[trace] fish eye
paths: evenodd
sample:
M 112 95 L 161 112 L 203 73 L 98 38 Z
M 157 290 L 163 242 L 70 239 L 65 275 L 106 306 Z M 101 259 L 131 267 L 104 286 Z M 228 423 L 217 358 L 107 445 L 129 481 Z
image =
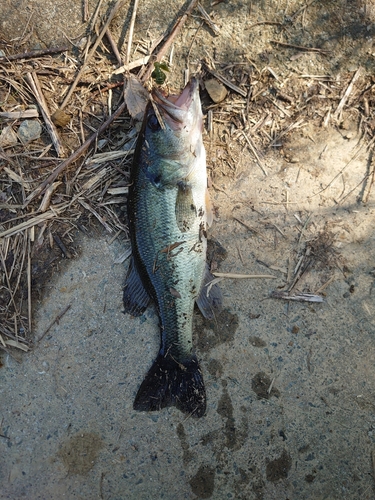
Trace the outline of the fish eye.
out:
M 161 128 L 158 120 L 154 114 L 151 114 L 148 118 L 147 123 L 148 127 L 154 132 L 160 130 L 160 128 Z

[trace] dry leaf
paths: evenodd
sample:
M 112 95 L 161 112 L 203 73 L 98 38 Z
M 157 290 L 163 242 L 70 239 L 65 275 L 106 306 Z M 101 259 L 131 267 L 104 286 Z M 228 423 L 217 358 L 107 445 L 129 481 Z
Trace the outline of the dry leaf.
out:
M 135 119 L 139 121 L 143 119 L 143 115 L 149 98 L 149 94 L 147 91 L 136 77 L 130 74 L 128 80 L 124 95 L 124 98 L 130 115 Z

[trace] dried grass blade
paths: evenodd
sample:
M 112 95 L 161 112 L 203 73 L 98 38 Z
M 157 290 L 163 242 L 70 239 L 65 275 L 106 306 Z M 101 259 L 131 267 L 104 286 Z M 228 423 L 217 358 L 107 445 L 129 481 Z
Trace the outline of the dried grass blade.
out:
M 78 159 L 84 153 L 103 131 L 107 129 L 112 122 L 123 112 L 126 106 L 124 101 L 115 112 L 109 117 L 107 121 L 102 124 L 97 131 L 78 148 L 70 157 L 63 161 L 41 185 L 27 198 L 25 202 L 26 207 L 32 200 L 38 196 L 57 178 L 60 173 L 72 163 Z
M 58 208 L 54 208 L 49 211 L 31 218 L 31 219 L 8 229 L 0 233 L 0 238 L 9 237 L 23 231 L 36 225 L 44 221 L 58 216 L 60 212 L 64 210 L 69 204 L 65 204 L 65 205 Z
M 258 275 L 242 274 L 228 273 L 214 272 L 213 275 L 218 278 L 222 278 L 241 279 L 275 279 L 278 277 L 271 275 Z
M 96 211 L 82 199 L 78 198 L 78 201 L 81 205 L 92 213 L 105 228 L 109 233 L 112 233 L 113 231 L 112 229 Z
M 272 298 L 296 301 L 313 302 L 321 303 L 324 302 L 324 298 L 318 295 L 308 293 L 290 294 L 287 292 L 275 292 L 275 291 L 270 294 Z
M 58 156 L 61 157 L 65 155 L 65 152 L 61 142 L 56 128 L 50 117 L 50 113 L 41 88 L 40 83 L 36 74 L 27 73 L 26 78 L 33 92 L 35 98 L 39 106 L 46 125 L 48 131 L 50 135 L 56 151 Z
M 123 2 L 123 0 L 117 0 L 116 4 L 114 5 L 102 30 L 86 58 L 85 61 L 77 75 L 64 100 L 60 107 L 60 111 L 61 110 L 66 107 L 71 96 L 79 82 L 84 71 L 85 71 L 87 64 L 95 52 L 105 34 L 107 29 L 112 21 L 116 13 L 117 13 Z
M 21 111 L 5 112 L 0 112 L 0 118 L 14 120 L 24 119 L 31 118 L 35 118 L 39 117 L 39 113 L 37 109 L 29 109 Z
M 14 347 L 19 349 L 25 352 L 29 351 L 29 347 L 27 345 L 23 344 L 20 343 L 14 340 L 8 339 L 5 342 L 5 346 L 10 347 Z
M 169 34 L 164 37 L 165 41 L 161 47 L 158 52 L 154 57 L 150 59 L 148 67 L 142 77 L 142 82 L 146 82 L 150 77 L 154 67 L 153 62 L 160 62 L 161 60 L 167 52 L 170 46 L 173 42 L 177 35 L 181 30 L 187 19 L 196 6 L 199 0 L 192 0 L 187 7 L 183 15 L 177 20 L 175 24 L 172 28 Z
M 150 56 L 145 56 L 143 57 L 138 59 L 134 61 L 124 65 L 113 71 L 112 75 L 116 75 L 124 73 L 136 68 L 147 64 L 150 58 Z
M 335 115 L 336 119 L 338 119 L 339 118 L 344 107 L 353 89 L 355 83 L 359 77 L 361 72 L 361 68 L 358 68 L 354 75 L 353 75 L 352 79 L 345 92 L 336 110 Z
M 30 238 L 27 238 L 27 275 L 28 297 L 28 327 L 29 333 L 31 333 L 32 323 L 32 300 L 31 273 L 31 257 Z
M 205 66 L 208 72 L 209 72 L 217 79 L 223 83 L 225 85 L 237 93 L 238 93 L 244 97 L 247 97 L 247 91 L 246 91 L 234 84 L 229 80 L 217 72 L 211 69 L 206 65 Z
M 134 0 L 134 3 L 132 15 L 129 28 L 129 33 L 127 49 L 125 62 L 127 66 L 128 65 L 130 60 L 130 55 L 132 43 L 134 28 L 136 17 L 139 0 Z

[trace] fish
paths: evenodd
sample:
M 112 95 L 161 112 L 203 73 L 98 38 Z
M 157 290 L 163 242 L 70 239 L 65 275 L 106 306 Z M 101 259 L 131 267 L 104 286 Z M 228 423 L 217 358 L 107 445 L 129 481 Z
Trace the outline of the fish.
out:
M 152 91 L 152 100 L 146 107 L 141 130 L 138 137 L 131 169 L 127 208 L 128 222 L 132 253 L 123 293 L 124 311 L 134 316 L 141 316 L 151 301 L 155 303 L 159 318 L 160 334 L 160 348 L 156 358 L 140 386 L 134 400 L 133 409 L 140 411 L 156 411 L 172 406 L 194 417 L 202 417 L 206 411 L 206 394 L 202 371 L 193 349 L 193 314 L 195 302 L 206 318 L 214 318 L 222 303 L 221 292 L 206 264 L 207 230 L 213 218 L 207 190 L 206 155 L 202 139 L 203 121 L 198 79 L 192 78 L 179 95 L 171 94 L 167 96 L 157 90 Z

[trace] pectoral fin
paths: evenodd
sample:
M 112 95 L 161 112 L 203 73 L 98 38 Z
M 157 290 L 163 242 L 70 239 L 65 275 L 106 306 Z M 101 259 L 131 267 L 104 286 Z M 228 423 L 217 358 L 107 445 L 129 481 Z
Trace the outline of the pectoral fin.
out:
M 147 292 L 144 287 L 138 272 L 134 264 L 133 258 L 132 256 L 130 263 L 126 280 L 123 293 L 123 300 L 124 304 L 125 312 L 130 314 L 134 316 L 140 316 L 145 310 L 150 302 L 150 298 Z
M 193 198 L 192 191 L 191 187 L 186 183 L 182 181 L 178 183 L 178 190 L 176 200 L 175 210 L 176 218 L 176 222 L 181 232 L 187 232 L 192 226 L 197 216 L 197 213 Z
M 215 284 L 215 277 L 211 274 L 209 270 L 208 265 L 206 265 L 205 275 L 199 297 L 197 298 L 196 302 L 201 312 L 206 319 L 213 319 L 216 313 L 220 312 L 222 305 L 222 294 L 220 288 L 216 282 Z
M 206 208 L 206 216 L 207 226 L 210 227 L 212 225 L 214 217 L 214 212 L 212 203 L 207 187 L 206 190 L 205 196 Z

